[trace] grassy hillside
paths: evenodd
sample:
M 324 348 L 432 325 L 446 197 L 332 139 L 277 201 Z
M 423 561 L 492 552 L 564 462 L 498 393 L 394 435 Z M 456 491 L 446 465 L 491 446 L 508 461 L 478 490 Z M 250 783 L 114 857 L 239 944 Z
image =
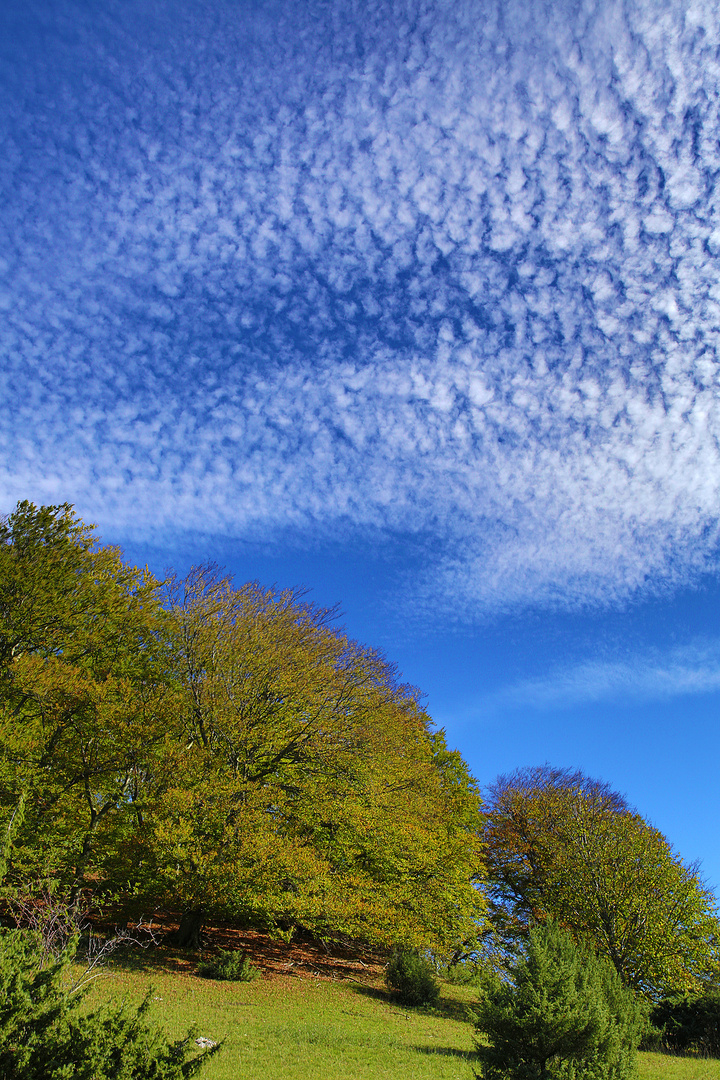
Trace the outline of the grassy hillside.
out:
M 169 953 L 162 959 L 157 956 L 116 963 L 93 985 L 90 1002 L 125 996 L 135 1002 L 153 986 L 155 1018 L 161 1019 L 171 1037 L 179 1037 L 195 1022 L 200 1036 L 226 1040 L 223 1052 L 211 1062 L 202 1075 L 207 1080 L 335 1080 L 349 1076 L 357 1080 L 472 1080 L 473 1031 L 466 1014 L 473 1001 L 473 990 L 445 985 L 439 1004 L 433 1010 L 409 1009 L 391 1002 L 381 985 L 376 965 L 359 965 L 357 978 L 346 973 L 347 965 L 339 965 L 337 972 L 313 974 L 310 965 L 299 975 L 273 973 L 252 983 L 222 983 L 198 978 L 190 965 Z M 720 1062 L 673 1058 L 655 1054 L 641 1054 L 639 1080 L 720 1080 Z

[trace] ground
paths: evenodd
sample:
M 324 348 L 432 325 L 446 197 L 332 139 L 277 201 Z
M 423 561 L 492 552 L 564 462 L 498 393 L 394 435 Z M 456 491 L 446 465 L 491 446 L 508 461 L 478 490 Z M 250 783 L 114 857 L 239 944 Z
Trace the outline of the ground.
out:
M 169 970 L 190 973 L 195 971 L 199 959 L 207 959 L 221 949 L 244 950 L 251 962 L 267 976 L 291 976 L 317 978 L 336 981 L 351 980 L 369 985 L 377 985 L 382 979 L 386 959 L 383 953 L 353 941 L 324 943 L 308 934 L 295 933 L 289 943 L 279 934 L 270 934 L 247 928 L 239 928 L 228 923 L 214 923 L 203 928 L 203 950 L 196 952 L 171 947 L 165 939 L 179 926 L 179 914 L 163 913 L 155 914 L 145 925 L 149 926 L 154 939 L 161 947 L 162 966 Z M 105 935 L 114 933 L 110 924 L 96 928 Z M 151 940 L 141 926 L 138 937 Z M 131 923 L 129 929 L 132 934 L 135 925 Z

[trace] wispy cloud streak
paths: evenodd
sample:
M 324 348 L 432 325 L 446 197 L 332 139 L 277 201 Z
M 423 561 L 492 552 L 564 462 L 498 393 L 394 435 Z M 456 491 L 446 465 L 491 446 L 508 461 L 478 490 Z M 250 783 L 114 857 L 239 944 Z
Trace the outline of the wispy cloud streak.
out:
M 0 489 L 6 506 L 17 498 L 72 499 L 82 513 L 121 534 L 198 529 L 236 536 L 354 537 L 358 530 L 415 534 L 427 543 L 429 571 L 414 593 L 463 617 L 527 603 L 610 603 L 648 584 L 681 581 L 716 561 L 720 476 L 718 370 L 720 224 L 716 188 L 720 167 L 718 25 L 714 3 L 438 3 L 241 4 L 105 5 L 103 14 L 71 1 L 50 6 L 36 2 L 6 5 L 0 117 L 8 150 L 1 163 L 0 394 L 11 404 L 0 430 Z
M 545 678 L 524 681 L 501 689 L 485 698 L 479 707 L 481 713 L 528 707 L 555 710 L 603 702 L 653 702 L 682 696 L 712 693 L 720 689 L 720 641 L 698 640 L 687 645 L 664 652 L 650 652 L 628 658 L 587 661 L 549 672 Z

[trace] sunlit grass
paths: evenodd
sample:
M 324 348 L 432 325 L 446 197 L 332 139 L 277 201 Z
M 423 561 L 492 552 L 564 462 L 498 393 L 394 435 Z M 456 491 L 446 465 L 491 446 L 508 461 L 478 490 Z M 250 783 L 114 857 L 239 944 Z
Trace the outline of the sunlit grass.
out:
M 248 983 L 225 983 L 202 979 L 191 973 L 134 970 L 119 965 L 107 971 L 91 988 L 89 1005 L 111 998 L 138 1002 L 152 985 L 154 989 L 153 1016 L 163 1024 L 170 1038 L 180 1038 L 191 1024 L 197 1024 L 198 1034 L 225 1043 L 222 1053 L 212 1060 L 201 1075 L 208 1080 L 340 1080 L 473 1080 L 473 1029 L 467 1018 L 467 1008 L 472 1006 L 473 990 L 464 987 L 446 986 L 436 1008 L 429 1010 L 405 1008 L 392 1002 L 381 988 L 342 981 L 281 977 Z M 638 1080 L 720 1080 L 720 1062 L 646 1053 L 639 1055 Z
M 89 1003 L 122 996 L 135 1003 L 153 986 L 153 1014 L 172 1038 L 180 1037 L 193 1022 L 201 1035 L 225 1043 L 222 1053 L 210 1062 L 202 1075 L 207 1080 L 304 1080 L 337 1080 L 340 1076 L 360 1079 L 472 1080 L 473 1031 L 466 1019 L 464 1001 L 472 1000 L 469 992 L 452 987 L 433 1010 L 403 1008 L 391 1002 L 382 990 L 353 983 L 284 978 L 246 983 L 220 983 L 187 974 L 114 970 L 104 974 L 91 991 Z
M 686 1057 L 682 1057 L 653 1053 L 641 1053 L 639 1057 L 639 1067 L 638 1074 L 639 1080 L 720 1080 L 720 1060 L 713 1059 L 707 1060 Z

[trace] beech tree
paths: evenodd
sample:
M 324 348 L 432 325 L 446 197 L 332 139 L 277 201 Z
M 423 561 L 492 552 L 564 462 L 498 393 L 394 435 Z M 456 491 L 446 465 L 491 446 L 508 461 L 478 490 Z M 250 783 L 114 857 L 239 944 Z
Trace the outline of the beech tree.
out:
M 238 588 L 210 568 L 199 568 L 169 590 L 178 682 L 182 689 L 183 739 L 156 808 L 152 841 L 161 880 L 191 911 L 218 905 L 228 913 L 267 918 L 382 941 L 443 944 L 469 932 L 483 908 L 483 898 L 470 882 L 479 852 L 479 792 L 460 755 L 449 751 L 419 704 L 416 691 L 398 681 L 395 669 L 379 654 L 352 641 L 334 625 L 334 613 L 308 603 L 297 591 L 272 592 L 252 583 Z
M 602 783 L 578 773 L 545 767 L 500 777 L 491 788 L 483 817 L 490 896 L 494 923 L 505 941 L 525 932 L 530 922 L 555 917 L 580 940 L 589 940 L 598 954 L 610 960 L 625 984 L 654 998 L 673 991 L 694 990 L 719 970 L 720 928 L 714 896 L 702 885 L 696 869 L 685 865 L 663 836 L 627 805 L 625 800 Z
M 133 799 L 143 781 L 152 749 L 165 739 L 167 697 L 161 628 L 163 618 L 158 583 L 147 573 L 125 565 L 117 549 L 98 545 L 92 528 L 79 521 L 68 505 L 37 508 L 25 501 L 0 524 L 0 809 L 12 831 L 12 843 L 7 852 L 7 884 L 12 885 L 40 878 L 53 879 L 75 900 L 89 877 L 122 853 L 133 811 Z

